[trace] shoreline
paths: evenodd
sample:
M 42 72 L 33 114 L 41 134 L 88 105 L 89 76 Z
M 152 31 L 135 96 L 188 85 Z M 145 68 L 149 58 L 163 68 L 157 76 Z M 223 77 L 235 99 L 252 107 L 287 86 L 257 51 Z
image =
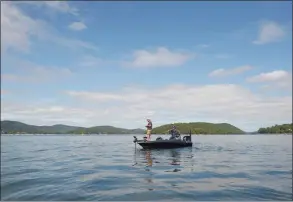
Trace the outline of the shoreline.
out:
M 117 135 L 121 136 L 121 135 L 125 136 L 138 135 L 144 136 L 146 134 L 1 134 L 1 136 L 106 136 Z M 251 136 L 260 135 L 292 135 L 292 133 L 270 133 L 266 134 L 258 133 L 249 133 L 245 134 L 192 134 L 192 136 L 220 136 L 218 135 L 224 136 L 222 135 L 229 136 L 233 136 L 238 135 L 236 136 L 243 135 L 247 135 Z M 151 134 L 154 136 L 168 136 L 170 135 L 158 134 Z M 181 136 L 187 135 L 189 134 L 181 134 Z

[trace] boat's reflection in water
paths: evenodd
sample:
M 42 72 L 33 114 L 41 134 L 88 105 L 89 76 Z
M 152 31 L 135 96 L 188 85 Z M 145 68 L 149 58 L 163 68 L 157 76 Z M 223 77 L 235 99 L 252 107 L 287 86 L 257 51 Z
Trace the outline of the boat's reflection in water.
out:
M 193 167 L 193 148 L 191 147 L 185 147 L 187 148 L 167 149 L 162 149 L 154 150 L 156 149 L 149 150 L 151 149 L 135 149 L 134 154 L 134 165 L 132 166 L 145 167 L 145 171 L 150 171 L 151 168 L 155 169 L 156 167 L 160 168 L 164 167 L 167 168 L 174 167 L 174 172 L 176 172 L 180 171 L 180 169 L 176 167 Z
M 187 147 L 185 148 L 157 150 L 135 149 L 134 154 L 134 162 L 133 166 L 139 169 L 139 174 L 143 180 L 146 186 L 146 189 L 150 190 L 150 191 L 158 189 L 158 186 L 161 186 L 164 181 L 165 181 L 167 177 L 170 181 L 172 178 L 176 178 L 174 174 L 179 174 L 182 172 L 192 172 L 193 168 L 193 159 L 194 161 L 193 148 L 191 147 Z
M 180 165 L 180 152 L 179 152 L 175 150 L 170 150 L 171 159 L 171 163 L 169 164 L 174 165 Z

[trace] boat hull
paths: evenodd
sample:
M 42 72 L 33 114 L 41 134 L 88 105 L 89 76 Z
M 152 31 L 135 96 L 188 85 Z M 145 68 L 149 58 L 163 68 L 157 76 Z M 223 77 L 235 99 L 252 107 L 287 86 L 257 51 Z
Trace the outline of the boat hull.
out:
M 190 147 L 192 146 L 192 142 L 191 141 L 173 140 L 165 140 L 147 141 L 141 140 L 136 142 L 145 149 L 166 149 L 177 148 L 186 147 Z

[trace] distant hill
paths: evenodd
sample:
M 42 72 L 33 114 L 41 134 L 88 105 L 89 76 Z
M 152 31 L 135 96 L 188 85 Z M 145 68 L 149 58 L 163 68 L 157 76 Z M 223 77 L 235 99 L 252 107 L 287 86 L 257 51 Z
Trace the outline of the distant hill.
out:
M 292 122 L 291 124 L 287 124 L 277 125 L 277 124 L 273 126 L 264 128 L 260 128 L 258 131 L 258 133 L 263 134 L 282 134 L 287 133 L 292 134 Z
M 21 122 L 13 121 L 5 120 L 7 121 L 1 121 L 1 132 L 11 134 L 21 133 L 30 134 L 89 134 L 145 134 L 145 130 L 141 129 L 131 129 L 119 128 L 111 126 L 97 126 L 88 128 L 84 127 L 71 126 L 59 124 L 50 126 L 39 126 L 26 124 Z M 236 127 L 230 124 L 226 123 L 218 123 L 196 122 L 192 122 L 188 123 L 176 123 L 174 124 L 181 133 L 182 134 L 188 134 L 191 129 L 192 134 L 258 134 L 281 133 L 292 134 L 292 123 L 290 124 L 275 125 L 270 127 L 265 128 L 261 128 L 255 132 L 247 133 Z M 171 128 L 173 124 L 168 124 L 153 128 L 152 134 L 166 134 Z
M 5 133 L 13 134 L 17 133 L 36 134 L 98 134 L 145 134 L 145 130 L 141 129 L 131 129 L 119 128 L 111 126 L 98 126 L 86 128 L 87 127 L 82 127 L 63 125 L 59 124 L 50 126 L 41 126 L 29 125 L 21 122 L 13 121 L 1 121 L 1 130 Z M 192 122 L 190 123 L 175 123 L 179 131 L 183 134 L 187 134 L 191 130 L 192 134 L 243 134 L 245 132 L 236 127 L 227 123 L 221 123 L 217 124 L 202 122 Z M 166 134 L 173 124 L 167 124 L 154 128 L 152 132 L 154 134 Z
M 60 134 L 67 133 L 70 131 L 74 130 L 79 127 L 72 126 L 62 125 L 61 124 L 50 126 L 37 126 L 33 125 L 25 124 L 21 122 L 13 121 L 1 121 L 1 131 L 8 133 L 21 133 L 40 134 Z
M 79 134 L 83 133 L 90 134 L 100 134 L 98 133 L 107 134 L 140 134 L 145 133 L 145 130 L 139 129 L 130 129 L 118 128 L 111 126 L 96 126 L 94 127 L 87 128 L 83 127 L 80 127 L 74 130 L 70 131 L 70 133 L 75 134 Z
M 8 121 L 1 121 L 1 130 L 5 133 L 13 134 L 17 133 L 36 134 L 79 134 L 83 133 L 88 134 L 97 134 L 101 133 L 106 134 L 140 134 L 145 133 L 145 130 L 139 129 L 130 129 L 118 128 L 111 126 L 99 126 L 87 128 L 83 127 L 70 126 L 66 125 L 59 124 L 50 126 L 38 126 L 25 124 L 21 122 L 14 121 L 10 121 L 6 120 Z
M 230 124 L 226 123 L 219 123 L 213 124 L 215 123 L 197 122 L 192 122 L 190 123 L 176 123 L 174 124 L 177 128 L 182 134 L 188 134 L 191 129 L 191 134 L 244 134 L 245 132 L 238 128 Z M 164 134 L 168 132 L 168 130 L 170 130 L 172 126 L 172 124 L 166 124 L 168 125 L 164 125 L 154 128 L 152 132 L 154 134 Z

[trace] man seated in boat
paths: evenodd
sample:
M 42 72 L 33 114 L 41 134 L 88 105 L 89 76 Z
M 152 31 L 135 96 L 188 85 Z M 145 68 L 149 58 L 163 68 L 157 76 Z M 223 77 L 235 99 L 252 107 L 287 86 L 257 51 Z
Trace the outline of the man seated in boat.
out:
M 169 131 L 169 132 L 171 135 L 170 140 L 174 139 L 178 139 L 176 138 L 180 139 L 180 134 L 178 130 L 177 130 L 175 125 L 172 125 L 172 127 Z
M 147 132 L 146 137 L 147 135 L 147 140 L 150 141 L 151 139 L 151 133 L 152 127 L 152 123 L 150 119 L 147 119 L 148 124 L 145 126 L 147 128 Z

